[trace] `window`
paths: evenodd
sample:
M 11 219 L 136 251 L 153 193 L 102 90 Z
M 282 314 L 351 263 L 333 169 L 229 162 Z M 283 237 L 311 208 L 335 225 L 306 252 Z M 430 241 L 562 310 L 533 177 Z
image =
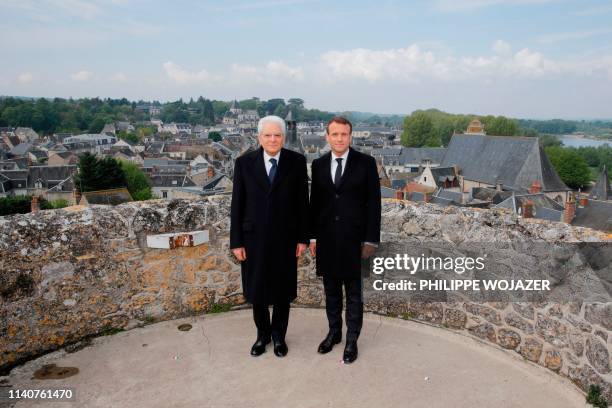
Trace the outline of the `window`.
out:
M 427 178 L 425 175 L 424 177 L 424 182 L 428 181 L 427 180 Z
M 162 191 L 162 197 L 164 198 L 168 198 L 168 192 L 166 191 Z

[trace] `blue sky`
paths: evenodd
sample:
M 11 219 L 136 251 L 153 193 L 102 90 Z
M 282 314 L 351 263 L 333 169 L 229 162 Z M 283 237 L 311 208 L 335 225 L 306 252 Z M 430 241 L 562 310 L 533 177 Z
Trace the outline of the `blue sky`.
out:
M 496 0 L 362 1 L 277 0 L 183 1 L 113 0 L 0 0 L 0 53 L 0 94 L 55 97 L 107 97 L 166 101 L 202 95 L 211 99 L 301 97 L 309 107 L 331 110 L 357 110 L 384 113 L 408 113 L 416 109 L 436 108 L 455 113 L 496 114 L 529 118 L 612 118 L 612 0 Z

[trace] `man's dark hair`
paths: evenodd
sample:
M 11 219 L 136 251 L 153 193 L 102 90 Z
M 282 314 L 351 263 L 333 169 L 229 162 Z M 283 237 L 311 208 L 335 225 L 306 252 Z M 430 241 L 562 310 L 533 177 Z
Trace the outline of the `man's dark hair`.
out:
M 329 121 L 326 126 L 326 133 L 329 134 L 329 128 L 330 124 L 335 123 L 337 123 L 350 126 L 349 127 L 349 134 L 352 133 L 352 126 L 351 122 L 347 119 L 343 117 L 339 116 L 336 116 L 329 120 Z

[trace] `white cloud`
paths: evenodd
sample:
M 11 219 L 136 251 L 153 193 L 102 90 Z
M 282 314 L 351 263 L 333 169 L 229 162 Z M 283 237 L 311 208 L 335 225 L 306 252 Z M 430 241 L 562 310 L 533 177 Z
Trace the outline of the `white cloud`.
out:
M 20 74 L 17 78 L 18 82 L 22 84 L 26 84 L 32 82 L 33 78 L 33 76 L 31 73 L 27 72 Z
M 552 44 L 561 42 L 569 40 L 579 40 L 586 39 L 597 36 L 607 35 L 612 33 L 612 29 L 594 29 L 596 30 L 591 30 L 568 32 L 552 34 L 544 35 L 538 37 L 537 40 L 539 43 L 546 44 Z
M 514 77 L 528 79 L 537 78 L 546 79 L 568 75 L 581 76 L 603 73 L 607 75 L 612 71 L 612 55 L 586 60 L 582 59 L 568 60 L 554 60 L 546 57 L 541 53 L 525 48 L 513 53 L 510 44 L 500 40 L 493 45 L 494 55 L 464 56 L 457 57 L 442 51 L 432 51 L 415 44 L 399 49 L 373 50 L 360 48 L 344 51 L 330 51 L 321 55 L 318 70 L 319 76 L 323 79 L 334 81 L 353 80 L 366 80 L 372 82 L 392 81 L 397 82 L 421 82 L 425 80 L 441 80 L 446 81 L 469 80 L 484 81 L 488 79 L 494 79 Z
M 127 80 L 127 76 L 123 73 L 122 72 L 118 72 L 116 73 L 109 78 L 113 81 L 117 81 L 122 82 Z
M 92 78 L 93 77 L 93 73 L 89 71 L 85 70 L 81 70 L 71 75 L 71 79 L 75 81 L 86 81 Z
M 207 82 L 214 82 L 220 79 L 220 77 L 214 76 L 204 69 L 198 72 L 190 72 L 182 68 L 178 65 L 171 61 L 168 61 L 162 64 L 167 76 L 174 81 L 180 84 L 185 84 Z
M 281 61 L 272 60 L 263 66 L 232 64 L 230 68 L 232 76 L 239 81 L 253 81 L 266 84 L 277 84 L 285 82 L 298 81 L 302 81 L 304 78 L 304 70 L 300 67 L 292 67 Z
M 496 54 L 498 54 L 502 56 L 507 56 L 511 54 L 512 50 L 510 44 L 502 40 L 497 40 L 493 46 L 493 50 L 494 50 Z

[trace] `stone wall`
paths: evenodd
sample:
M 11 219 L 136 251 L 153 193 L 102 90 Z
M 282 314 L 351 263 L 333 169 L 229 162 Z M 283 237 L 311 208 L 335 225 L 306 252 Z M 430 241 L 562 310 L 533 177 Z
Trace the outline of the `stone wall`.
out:
M 216 196 L 195 200 L 158 200 L 115 206 L 74 207 L 0 218 L 0 371 L 6 371 L 22 361 L 52 350 L 77 343 L 83 339 L 117 329 L 128 329 L 150 322 L 209 312 L 220 304 L 239 305 L 243 303 L 239 266 L 229 252 L 229 196 Z M 608 401 L 612 401 L 612 379 L 610 354 L 612 350 L 612 303 L 529 303 L 491 302 L 483 304 L 468 302 L 414 302 L 400 305 L 366 304 L 367 310 L 416 320 L 462 332 L 497 347 L 515 351 L 527 359 L 570 378 L 585 391 L 592 384 L 601 384 Z M 451 240 L 457 236 L 485 240 L 492 236 L 513 239 L 528 237 L 550 242 L 596 241 L 610 239 L 603 234 L 589 229 L 530 219 L 524 220 L 503 211 L 479 210 L 386 200 L 383 204 L 383 241 L 400 241 L 414 238 Z M 190 230 L 208 229 L 211 242 L 199 246 L 166 250 L 146 248 L 146 235 Z M 320 278 L 316 278 L 310 256 L 300 259 L 298 305 L 320 307 L 325 304 Z

